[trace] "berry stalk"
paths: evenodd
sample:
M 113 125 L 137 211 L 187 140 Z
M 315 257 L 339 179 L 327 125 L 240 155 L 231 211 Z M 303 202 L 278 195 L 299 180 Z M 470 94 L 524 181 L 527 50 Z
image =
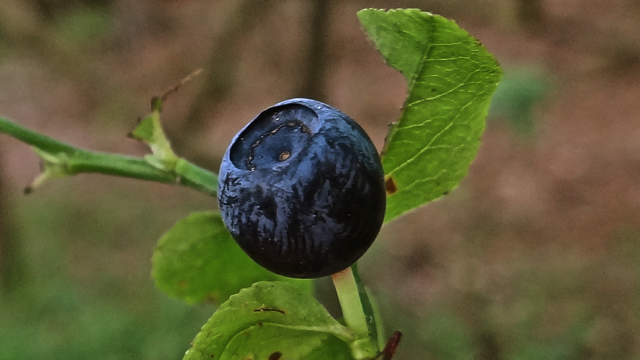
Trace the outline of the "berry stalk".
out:
M 377 328 L 373 309 L 367 293 L 360 279 L 357 268 L 357 263 L 344 270 L 331 276 L 336 289 L 346 325 L 352 330 L 359 339 L 353 343 L 352 348 L 355 358 L 373 358 L 379 351 L 377 344 Z

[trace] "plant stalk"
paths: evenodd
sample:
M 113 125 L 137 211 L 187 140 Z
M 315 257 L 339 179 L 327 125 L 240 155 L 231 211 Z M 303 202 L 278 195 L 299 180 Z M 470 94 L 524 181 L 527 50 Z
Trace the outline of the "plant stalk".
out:
M 373 358 L 379 351 L 377 339 L 377 330 L 374 313 L 367 293 L 360 279 L 357 269 L 357 263 L 351 267 L 331 276 L 337 292 L 345 323 L 355 334 L 360 341 L 356 341 L 356 349 L 353 349 L 356 358 Z
M 0 133 L 4 133 L 19 140 L 31 145 L 45 153 L 50 155 L 66 175 L 73 175 L 81 173 L 97 173 L 185 186 L 212 196 L 216 196 L 217 188 L 217 176 L 213 173 L 183 159 L 179 159 L 176 167 L 171 170 L 161 169 L 152 165 L 143 158 L 124 155 L 99 152 L 81 149 L 54 139 L 24 127 L 0 116 Z

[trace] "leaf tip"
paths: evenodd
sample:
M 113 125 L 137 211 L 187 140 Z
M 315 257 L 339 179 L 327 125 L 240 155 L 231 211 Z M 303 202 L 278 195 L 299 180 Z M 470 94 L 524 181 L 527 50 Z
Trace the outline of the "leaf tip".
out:
M 151 111 L 154 112 L 161 112 L 162 104 L 162 98 L 158 96 L 153 96 L 150 103 Z

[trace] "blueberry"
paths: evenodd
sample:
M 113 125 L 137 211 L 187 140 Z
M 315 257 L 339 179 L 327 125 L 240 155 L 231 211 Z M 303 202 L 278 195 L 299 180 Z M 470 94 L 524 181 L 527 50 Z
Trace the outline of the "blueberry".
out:
M 280 275 L 297 278 L 312 278 L 326 276 L 346 269 L 363 255 L 375 239 L 382 225 L 386 204 L 386 196 L 383 172 L 379 156 L 369 137 L 357 123 L 340 111 L 318 101 L 298 98 L 281 102 L 263 111 L 235 136 L 223 158 L 219 174 L 218 202 L 224 223 L 241 248 L 255 261 L 265 268 Z

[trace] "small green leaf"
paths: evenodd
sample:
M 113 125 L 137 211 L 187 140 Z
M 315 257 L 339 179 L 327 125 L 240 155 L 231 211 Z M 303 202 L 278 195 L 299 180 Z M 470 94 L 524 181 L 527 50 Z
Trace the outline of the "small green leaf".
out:
M 178 158 L 172 149 L 170 143 L 163 130 L 161 124 L 160 116 L 161 110 L 161 100 L 155 97 L 152 101 L 152 112 L 140 120 L 138 126 L 128 135 L 135 139 L 144 142 L 150 147 L 152 154 L 144 157 L 152 165 L 162 170 L 173 171 Z
M 348 343 L 354 340 L 351 332 L 333 318 L 320 303 L 309 294 L 301 291 L 290 284 L 279 282 L 259 282 L 233 296 L 217 310 L 197 335 L 192 346 L 184 356 L 184 360 L 234 359 L 353 359 Z
M 476 154 L 492 95 L 501 77 L 501 71 L 495 59 L 480 42 L 450 20 L 414 9 L 389 11 L 366 9 L 358 12 L 359 20 L 388 64 L 401 72 L 408 82 L 408 94 L 401 117 L 388 140 L 382 161 L 386 176 L 388 195 L 386 222 L 400 215 L 447 193 L 456 186 L 466 174 L 469 165 Z
M 252 260 L 239 248 L 226 229 L 219 214 L 215 212 L 197 212 L 181 220 L 170 230 L 161 237 L 154 252 L 152 262 L 152 275 L 158 288 L 169 294 L 180 298 L 188 302 L 212 301 L 216 303 L 223 302 L 241 289 L 251 286 L 253 283 L 264 280 L 280 280 L 293 283 L 302 291 L 311 293 L 311 280 L 300 280 L 285 278 L 272 273 L 261 267 Z
M 31 184 L 24 189 L 24 193 L 28 194 L 32 192 L 46 181 L 67 176 L 75 175 L 75 172 L 72 171 L 67 164 L 69 157 L 68 153 L 64 152 L 52 153 L 41 149 L 37 147 L 33 147 L 34 152 L 40 157 L 42 161 L 41 165 L 42 171 L 31 183 Z

